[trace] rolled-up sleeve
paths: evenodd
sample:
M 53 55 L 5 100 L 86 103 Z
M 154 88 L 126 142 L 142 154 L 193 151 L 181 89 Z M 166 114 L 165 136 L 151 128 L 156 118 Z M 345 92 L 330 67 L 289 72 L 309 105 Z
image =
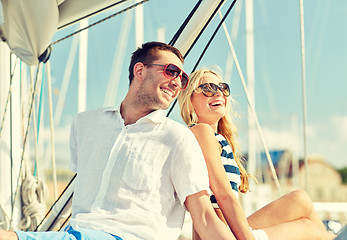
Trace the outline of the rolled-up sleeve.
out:
M 171 165 L 171 176 L 175 190 L 182 205 L 184 206 L 185 201 L 188 196 L 205 190 L 208 191 L 209 187 L 208 173 L 205 161 L 202 152 L 198 143 L 191 131 L 187 129 L 188 130 L 177 144 L 175 150 L 174 154 L 174 158 Z

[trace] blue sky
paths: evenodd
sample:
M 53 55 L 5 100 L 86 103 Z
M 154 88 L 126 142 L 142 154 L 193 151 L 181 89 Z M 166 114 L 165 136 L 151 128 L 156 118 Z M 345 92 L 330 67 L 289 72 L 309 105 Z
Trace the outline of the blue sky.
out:
M 255 108 L 267 142 L 270 149 L 292 149 L 298 157 L 303 157 L 302 138 L 303 133 L 302 120 L 302 101 L 300 35 L 299 1 L 286 1 L 254 0 L 255 82 Z M 319 155 L 333 166 L 339 168 L 347 166 L 347 154 L 344 150 L 347 145 L 347 46 L 347 2 L 343 0 L 326 1 L 320 0 L 304 0 L 307 92 L 307 150 L 309 155 Z M 119 36 L 119 30 L 124 17 L 120 15 L 89 30 L 87 86 L 87 109 L 102 107 Z M 164 0 L 153 0 L 144 4 L 144 41 L 156 40 L 156 31 L 160 26 L 166 29 L 166 43 L 170 40 L 180 26 L 195 4 L 195 1 L 178 0 L 174 1 Z M 239 0 L 226 22 L 229 31 L 238 36 L 232 39 L 239 62 L 244 76 L 246 76 L 245 23 L 245 10 L 244 1 Z M 230 81 L 232 95 L 238 103 L 234 108 L 240 116 L 237 120 L 242 150 L 247 153 L 247 103 L 240 79 L 233 63 Z M 68 56 L 71 40 L 66 40 L 53 46 L 53 52 L 51 57 L 53 88 L 56 94 L 53 99 L 53 104 L 56 103 Z M 227 59 L 230 52 L 223 30 L 221 28 L 201 62 L 200 66 L 218 65 L 225 72 L 227 68 Z M 62 119 L 60 127 L 68 126 L 77 110 L 78 59 L 76 58 L 68 91 Z M 117 102 L 121 101 L 128 88 L 127 70 L 131 52 L 135 49 L 134 30 L 134 21 L 132 21 L 126 52 L 117 95 Z M 220 18 L 216 17 L 187 58 L 185 64 L 185 69 L 189 74 Z M 53 41 L 62 37 L 76 29 L 75 25 L 58 32 L 54 37 Z M 91 23 L 118 10 L 112 10 L 90 20 Z M 177 106 L 171 117 L 181 122 Z M 235 33 L 235 24 L 239 20 L 239 30 Z M 223 14 L 231 2 L 227 3 L 222 9 Z M 263 149 L 258 141 L 259 152 Z

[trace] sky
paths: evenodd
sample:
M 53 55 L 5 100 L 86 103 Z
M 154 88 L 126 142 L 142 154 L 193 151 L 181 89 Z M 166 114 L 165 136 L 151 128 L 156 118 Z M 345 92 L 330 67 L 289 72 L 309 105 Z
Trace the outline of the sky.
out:
M 299 1 L 270 0 L 254 1 L 254 73 L 255 109 L 267 144 L 270 150 L 291 150 L 298 159 L 304 157 L 303 142 L 303 101 Z M 307 156 L 319 156 L 336 168 L 347 167 L 347 153 L 345 149 L 347 145 L 347 29 L 347 1 L 343 0 L 326 1 L 320 0 L 304 0 L 304 11 L 305 47 L 307 122 L 306 128 Z M 114 93 L 116 97 L 116 103 L 120 103 L 128 90 L 128 67 L 131 52 L 135 51 L 135 32 L 133 15 L 123 59 L 114 63 L 115 55 L 119 53 L 120 31 L 125 15 L 119 15 L 88 30 L 87 110 L 103 106 L 107 87 L 111 75 L 113 66 L 122 66 L 119 76 L 118 91 Z M 241 82 L 240 76 L 230 55 L 230 51 L 225 34 L 221 28 L 200 62 L 199 67 L 218 65 L 225 75 L 225 80 L 230 84 L 232 97 L 237 103 L 232 107 L 240 116 L 235 120 L 239 128 L 239 138 L 242 151 L 247 154 L 248 123 L 247 100 Z M 144 42 L 157 40 L 157 28 L 165 28 L 165 41 L 169 42 L 194 6 L 197 1 L 177 0 L 152 0 L 144 4 Z M 238 0 L 231 13 L 225 21 L 244 77 L 247 83 L 245 12 L 245 1 Z M 65 149 L 68 142 L 67 134 L 72 118 L 77 112 L 78 57 L 73 62 L 73 69 L 61 120 L 56 127 L 64 132 L 56 135 L 58 139 L 62 138 L 59 149 Z M 53 103 L 55 107 L 60 92 L 72 41 L 68 39 L 53 46 L 53 51 L 50 59 L 51 63 L 53 83 Z M 220 21 L 217 15 L 185 60 L 185 72 L 190 73 L 215 28 Z M 59 39 L 76 30 L 78 26 L 74 25 L 56 33 L 52 41 Z M 113 9 L 88 20 L 92 23 L 119 10 Z M 181 122 L 177 105 L 170 117 Z M 264 151 L 257 134 L 257 151 Z M 228 1 L 222 8 L 223 15 L 232 2 Z

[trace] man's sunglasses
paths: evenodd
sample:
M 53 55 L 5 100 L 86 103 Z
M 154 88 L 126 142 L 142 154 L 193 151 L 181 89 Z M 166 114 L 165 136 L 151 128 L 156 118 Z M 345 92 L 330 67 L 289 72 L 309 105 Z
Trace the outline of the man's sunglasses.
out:
M 230 89 L 228 84 L 226 83 L 221 83 L 217 85 L 218 84 L 210 83 L 205 83 L 198 86 L 195 91 L 196 91 L 199 89 L 202 91 L 203 95 L 207 97 L 211 97 L 215 95 L 216 94 L 218 89 L 221 91 L 224 96 L 228 97 L 230 94 Z
M 170 80 L 173 80 L 180 76 L 181 76 L 181 89 L 183 90 L 187 87 L 189 80 L 189 78 L 187 74 L 177 66 L 173 64 L 169 63 L 171 64 L 162 65 L 160 64 L 146 63 L 142 63 L 145 65 L 151 65 L 164 67 L 164 68 L 163 72 L 165 77 Z

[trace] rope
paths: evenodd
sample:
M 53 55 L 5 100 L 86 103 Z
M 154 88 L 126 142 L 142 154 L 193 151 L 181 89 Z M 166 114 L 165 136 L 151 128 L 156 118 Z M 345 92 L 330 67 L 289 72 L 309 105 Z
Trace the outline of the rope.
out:
M 304 151 L 304 155 L 305 175 L 305 186 L 306 192 L 308 189 L 308 166 L 307 149 L 306 132 L 307 132 L 306 128 L 307 122 L 307 112 L 306 105 L 307 107 L 306 100 L 306 76 L 305 55 L 305 42 L 304 35 L 305 37 L 304 30 L 304 11 L 303 0 L 300 0 L 300 21 L 301 45 L 302 75 L 302 84 L 303 104 L 303 139 L 304 145 L 303 143 Z
M 282 193 L 278 178 L 272 161 L 269 152 L 262 130 L 260 126 L 258 118 L 253 105 L 250 99 L 248 91 L 242 71 L 238 61 L 238 59 L 227 29 L 224 23 L 223 26 L 224 30 L 227 40 L 228 44 L 235 62 L 236 67 L 238 71 L 241 81 L 244 90 L 247 98 L 248 104 L 255 122 L 261 141 L 263 145 L 271 172 L 280 195 L 282 195 Z M 220 15 L 221 17 L 221 13 L 219 13 Z
M 190 47 L 186 53 L 185 56 L 186 57 L 189 53 L 198 40 L 200 36 L 201 36 L 203 32 L 207 27 L 214 17 L 223 4 L 224 1 L 220 1 L 219 5 L 217 7 L 205 25 L 202 29 L 199 34 Z M 208 43 L 205 47 L 202 54 L 201 54 L 199 59 L 196 65 L 193 69 L 194 72 L 197 66 L 205 52 L 212 41 L 215 35 L 218 31 L 221 25 L 221 23 L 225 20 L 222 20 L 219 24 L 215 30 Z M 226 16 L 228 15 L 236 2 L 236 0 L 234 0 L 231 5 L 227 11 Z
M 13 133 L 12 116 L 12 96 L 12 92 L 10 95 L 10 169 L 11 173 L 10 177 L 11 183 L 11 198 L 13 195 L 12 196 L 13 190 L 13 170 L 14 166 L 13 161 L 13 144 L 12 142 L 13 138 Z M 14 212 L 13 211 L 14 207 L 15 206 L 11 205 L 11 220 L 13 217 Z M 10 70 L 12 70 L 12 57 L 13 55 L 11 53 L 10 58 Z
M 193 69 L 193 71 L 195 71 L 204 55 L 206 52 L 220 28 L 225 21 L 226 18 L 229 14 L 234 6 L 236 2 L 236 0 L 234 0 L 226 12 L 225 16 L 223 17 L 213 33 L 211 37 L 205 47 L 203 51 L 195 65 Z
M 31 231 L 35 229 L 40 222 L 46 211 L 45 201 L 47 193 L 47 189 L 43 182 L 38 180 L 32 175 L 28 171 L 24 180 L 22 184 L 21 192 L 23 208 L 22 206 L 23 217 L 19 224 L 19 228 L 22 230 L 26 230 L 28 229 Z
M 39 172 L 39 166 L 38 161 L 39 163 L 38 154 L 38 129 L 39 125 L 37 124 L 36 113 L 36 108 L 35 103 L 32 108 L 32 112 L 33 112 L 32 116 L 33 120 L 33 125 L 34 143 L 35 161 L 34 174 L 37 172 Z M 33 88 L 33 83 L 31 79 L 31 91 Z M 41 91 L 42 89 L 42 83 L 41 85 Z M 41 99 L 41 94 L 40 97 Z M 40 115 L 39 118 L 40 120 Z M 38 177 L 38 174 L 37 175 Z
M 194 72 L 199 64 L 202 58 L 210 45 L 212 41 L 216 35 L 221 26 L 224 22 L 226 18 L 229 14 L 234 6 L 236 2 L 236 0 L 234 0 L 231 4 L 226 13 L 224 17 L 220 22 L 213 33 L 209 40 L 200 56 L 193 69 L 192 72 Z M 206 24 L 204 27 L 197 37 L 192 45 L 187 52 L 184 57 L 186 57 L 192 48 L 192 47 L 197 41 L 197 40 L 201 35 L 204 30 L 207 26 Z M 166 116 L 168 117 L 171 113 L 173 109 L 177 103 L 177 98 L 176 98 L 173 103 Z M 211 17 L 208 22 L 210 22 L 214 15 L 216 14 L 217 10 L 211 15 Z M 219 5 L 218 7 L 215 9 L 219 9 Z M 222 4 L 222 3 L 223 2 L 219 3 Z
M 56 41 L 49 45 L 52 46 L 77 34 L 98 24 L 105 21 L 110 19 L 125 12 L 134 8 L 137 7 L 137 6 L 149 1 L 150 0 L 144 0 L 140 2 L 139 2 L 128 7 L 120 11 L 113 14 L 98 21 L 84 28 L 82 28 L 60 39 Z
M 9 89 L 6 102 L 5 105 L 3 116 L 1 123 L 0 130 L 0 139 L 1 137 L 1 136 L 4 124 L 7 111 L 8 104 L 12 94 L 12 88 L 14 73 L 15 71 L 18 58 L 17 57 L 14 65 L 13 71 L 10 76 L 10 82 Z
M 178 30 L 173 37 L 169 43 L 169 45 L 173 46 L 176 42 L 186 26 L 202 2 L 202 0 L 199 0 L 191 12 L 190 12 L 188 16 Z
M 38 131 L 36 120 L 35 106 L 33 97 L 32 107 L 33 117 L 33 124 L 35 152 L 35 162 L 36 178 L 32 175 L 30 171 L 31 167 L 27 159 L 25 161 L 25 174 L 24 179 L 21 185 L 21 189 L 22 209 L 23 217 L 19 224 L 19 228 L 22 230 L 34 230 L 42 218 L 45 214 L 46 208 L 45 202 L 47 194 L 47 189 L 44 183 L 40 179 L 39 175 L 40 175 L 38 156 L 38 150 L 37 146 L 38 138 Z M 40 105 L 42 101 L 42 88 L 43 84 L 41 84 L 40 99 Z M 33 82 L 31 79 L 31 91 L 33 91 Z M 37 85 L 37 80 L 40 74 L 37 74 L 36 79 L 35 85 Z M 25 143 L 23 147 L 23 151 L 24 153 Z M 43 73 L 42 75 L 42 81 L 43 79 Z M 39 118 L 40 120 L 40 113 Z
M 39 71 L 41 64 L 39 64 L 37 68 L 35 84 L 34 83 L 34 88 L 32 92 L 31 98 L 31 102 L 29 112 L 27 126 L 23 141 L 23 149 L 21 157 L 20 164 L 19 173 L 17 179 L 16 190 L 14 196 L 14 197 L 12 200 L 12 210 L 13 212 L 13 207 L 15 204 L 17 196 L 19 189 L 20 184 L 19 183 L 20 179 L 22 176 L 21 171 L 22 173 L 22 168 L 23 164 L 25 149 L 30 124 L 32 115 L 34 102 L 36 93 L 36 91 L 38 80 Z M 11 222 L 12 224 L 12 220 L 11 218 Z
M 13 79 L 16 68 L 18 58 L 16 58 L 14 65 L 12 69 L 12 55 L 10 55 L 10 77 L 9 92 L 8 90 L 7 98 L 4 109 L 3 117 L 1 121 L 0 132 L 0 140 L 1 138 L 2 132 L 5 120 L 7 113 L 7 108 L 11 99 L 10 110 L 10 124 L 12 124 L 12 99 L 11 100 L 12 94 L 12 89 Z M 11 225 L 11 221 L 13 214 L 12 195 L 11 198 L 11 216 L 8 216 L 4 209 L 3 209 L 1 204 L 0 203 L 1 216 L 3 217 L 0 222 L 0 225 L 2 229 L 9 229 Z M 11 176 L 11 192 L 12 194 L 13 184 L 12 186 L 13 181 L 12 180 L 13 174 L 12 170 L 13 168 L 12 147 L 12 125 L 10 127 L 10 140 L 11 138 L 10 145 L 10 151 L 11 149 L 10 156 L 11 164 L 10 168 Z
M 51 132 L 51 155 L 52 167 L 53 177 L 54 195 L 54 199 L 57 199 L 58 192 L 57 189 L 57 178 L 56 171 L 55 152 L 55 143 L 54 145 L 55 139 L 54 125 L 53 116 L 53 109 L 52 98 L 51 75 L 50 62 L 49 60 L 46 64 L 47 72 L 47 81 L 48 91 L 49 111 L 50 128 Z

